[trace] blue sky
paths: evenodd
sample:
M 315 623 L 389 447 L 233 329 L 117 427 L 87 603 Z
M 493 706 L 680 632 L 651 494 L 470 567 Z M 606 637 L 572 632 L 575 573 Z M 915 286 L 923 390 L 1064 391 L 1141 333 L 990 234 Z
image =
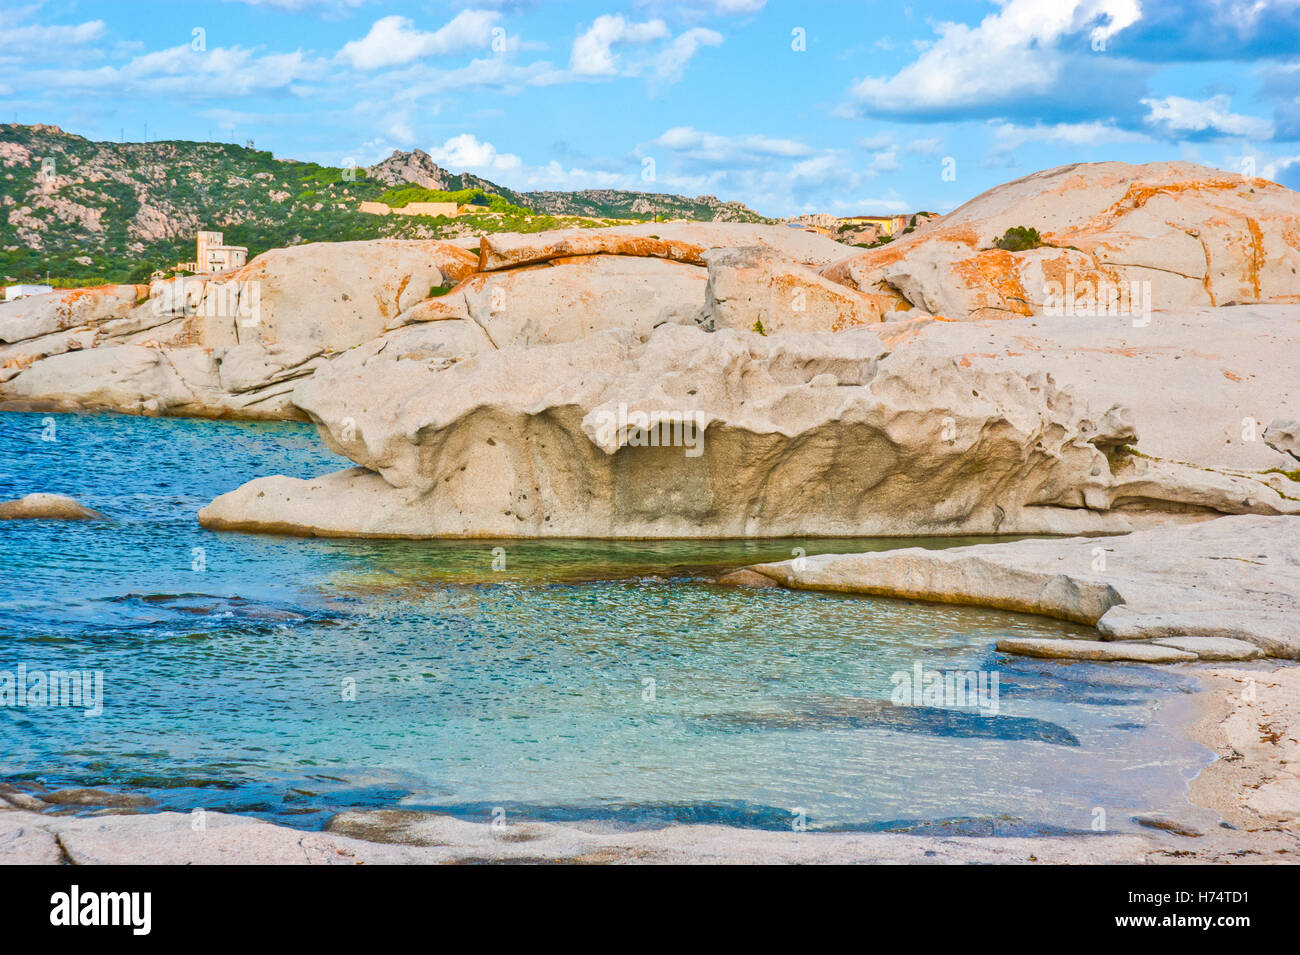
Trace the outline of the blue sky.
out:
M 469 170 L 516 189 L 634 188 L 740 200 L 769 216 L 819 211 L 841 214 L 950 209 L 993 185 L 1040 169 L 1077 161 L 1183 159 L 1258 174 L 1300 189 L 1300 0 L 1015 0 L 933 3 L 730 0 L 380 2 L 376 0 L 191 0 L 187 2 L 8 0 L 0 11 L 0 118 L 49 123 L 95 139 L 248 139 L 278 155 L 336 165 L 373 163 L 395 149 L 423 148 L 451 171 Z

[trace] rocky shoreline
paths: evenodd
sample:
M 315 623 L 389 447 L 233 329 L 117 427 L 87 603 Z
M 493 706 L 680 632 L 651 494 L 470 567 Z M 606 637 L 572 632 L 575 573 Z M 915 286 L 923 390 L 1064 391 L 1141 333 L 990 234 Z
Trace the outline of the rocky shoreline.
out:
M 218 813 L 150 812 L 146 797 L 86 790 L 45 791 L 28 784 L 0 784 L 0 864 L 472 864 L 476 863 L 719 864 L 895 863 L 926 864 L 1295 863 L 1300 855 L 1300 667 L 1253 665 L 1249 668 L 1193 668 L 1202 685 L 1199 715 L 1188 728 L 1190 735 L 1218 756 L 1188 787 L 1191 803 L 1217 812 L 1224 824 L 1202 831 L 1175 817 L 1146 818 L 1140 832 L 1029 836 L 1000 836 L 992 825 L 988 836 L 892 833 L 776 832 L 712 825 L 676 825 L 631 831 L 593 823 L 508 822 L 502 827 L 438 814 L 401 810 L 348 811 L 335 816 L 323 831 L 302 831 L 248 817 Z
M 267 474 L 219 495 L 197 514 L 208 530 L 377 538 L 694 538 L 1126 534 L 806 558 L 740 569 L 722 584 L 831 590 L 996 607 L 1096 626 L 1099 640 L 1001 640 L 1000 653 L 1191 667 L 1205 682 L 1205 715 L 1192 732 L 1221 757 L 1192 785 L 1192 797 L 1231 826 L 1194 834 L 1180 819 L 1147 820 L 1149 833 L 982 838 L 893 834 L 777 833 L 705 825 L 634 831 L 544 822 L 493 826 L 412 812 L 345 813 L 311 834 L 238 816 L 121 812 L 106 794 L 0 790 L 0 861 L 91 862 L 855 861 L 1004 862 L 1295 861 L 1299 815 L 1300 670 L 1272 662 L 1300 659 L 1300 545 L 1300 395 L 1300 195 L 1269 182 L 1184 163 L 1091 163 L 1049 169 L 998 187 L 883 247 L 861 250 L 775 225 L 656 222 L 610 228 L 482 237 L 476 246 L 431 241 L 320 243 L 270 251 L 231 273 L 49 294 L 0 305 L 0 408 L 312 420 L 327 446 L 357 466 L 306 480 Z M 72 502 L 40 496 L 4 503 L 0 518 L 85 517 Z M 999 238 L 1029 225 L 1042 242 L 1010 252 Z
M 721 577 L 720 582 L 743 586 L 776 586 L 935 601 L 1034 613 L 1097 627 L 1100 641 L 1001 641 L 1000 650 L 1044 656 L 1070 656 L 1044 644 L 1074 644 L 1093 660 L 1101 650 L 1166 647 L 1165 662 L 1199 659 L 1234 659 L 1251 659 L 1261 651 L 1271 657 L 1300 660 L 1300 632 L 1296 629 L 1295 614 L 1300 598 L 1300 517 L 1236 516 L 1187 525 L 1175 525 L 1113 537 L 1028 540 L 935 550 L 912 548 L 864 554 L 822 555 L 751 566 Z

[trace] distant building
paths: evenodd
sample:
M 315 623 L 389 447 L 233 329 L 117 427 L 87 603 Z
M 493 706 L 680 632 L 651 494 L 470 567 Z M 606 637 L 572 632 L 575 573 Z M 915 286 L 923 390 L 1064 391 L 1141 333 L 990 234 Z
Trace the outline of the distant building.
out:
M 220 272 L 242 267 L 247 262 L 247 247 L 225 246 L 223 232 L 199 231 L 196 240 L 196 272 Z
M 32 295 L 54 292 L 53 286 L 45 284 L 17 284 L 8 286 L 4 289 L 4 301 L 11 301 Z
M 196 237 L 196 260 L 188 262 L 180 262 L 175 266 L 175 270 L 196 273 L 221 272 L 239 268 L 246 264 L 247 248 L 239 246 L 228 246 L 223 244 L 224 236 L 222 232 L 206 231 L 199 231 Z
M 843 217 L 839 221 L 840 225 L 853 227 L 870 225 L 876 227 L 882 236 L 890 236 L 904 228 L 907 222 L 908 217 L 904 215 L 876 216 L 867 215 Z

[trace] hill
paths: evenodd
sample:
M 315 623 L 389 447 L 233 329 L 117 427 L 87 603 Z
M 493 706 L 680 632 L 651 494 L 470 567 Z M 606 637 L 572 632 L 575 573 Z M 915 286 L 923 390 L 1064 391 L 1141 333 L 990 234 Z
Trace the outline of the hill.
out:
M 383 238 L 440 238 L 499 231 L 539 231 L 570 226 L 600 225 L 609 219 L 650 219 L 657 215 L 738 221 L 762 221 L 760 216 L 740 205 L 714 199 L 604 190 L 575 193 L 520 193 L 468 173 L 455 174 L 440 168 L 424 152 L 396 153 L 371 168 L 347 169 L 276 157 L 264 150 L 218 142 L 162 141 L 138 143 L 96 142 L 49 125 L 0 124 L 0 214 L 8 225 L 0 252 L 0 281 L 50 281 L 60 285 L 145 281 L 153 271 L 193 257 L 195 233 L 203 228 L 223 231 L 226 243 L 247 246 L 251 257 L 269 249 L 311 242 Z M 362 200 L 380 201 L 392 190 L 411 186 L 456 193 L 468 190 L 489 198 L 489 212 L 456 218 L 367 215 L 357 209 Z

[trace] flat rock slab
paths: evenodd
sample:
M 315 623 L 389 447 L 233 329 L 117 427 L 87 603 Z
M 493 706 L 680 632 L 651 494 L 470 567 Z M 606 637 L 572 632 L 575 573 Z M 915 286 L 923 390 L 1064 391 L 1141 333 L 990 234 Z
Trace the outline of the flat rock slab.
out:
M 1227 638 L 1203 637 L 1176 637 L 1153 640 L 1152 644 L 1195 653 L 1199 659 L 1209 661 L 1229 661 L 1259 659 L 1265 656 L 1264 651 L 1255 645 L 1244 641 Z
M 1300 517 L 1241 515 L 1108 537 L 1028 540 L 936 550 L 909 548 L 875 553 L 808 556 L 797 567 L 794 561 L 755 565 L 753 570 L 792 588 L 882 595 L 1029 612 L 1096 626 L 1106 641 L 1212 639 L 1245 642 L 1273 657 L 1300 660 Z M 1232 644 L 1217 643 L 1218 651 L 1234 649 Z M 1162 649 L 1179 652 L 1179 646 L 1168 644 Z M 1206 660 L 1215 651 L 1206 643 Z
M 675 825 L 657 829 L 621 831 L 559 823 L 509 822 L 504 828 L 435 814 L 388 810 L 343 813 L 323 832 L 302 831 L 249 818 L 208 811 L 204 816 L 172 812 L 83 818 L 0 810 L 0 863 L 59 864 L 300 864 L 313 865 L 482 863 L 487 862 L 546 863 L 892 863 L 925 864 L 1020 863 L 1136 863 L 1145 861 L 1157 844 L 1139 834 L 1075 835 L 1044 837 L 945 837 L 891 833 L 773 832 L 714 825 Z
M 70 520 L 108 520 L 105 516 L 99 512 L 82 505 L 72 498 L 64 495 L 44 493 L 32 493 L 20 499 L 0 502 L 0 520 L 45 519 Z
M 5 812 L 0 815 L 0 865 L 61 865 L 64 859 L 55 836 L 43 826 L 44 818 L 29 812 Z
M 1114 642 L 1067 639 L 1019 638 L 1008 638 L 997 641 L 996 648 L 1000 651 L 1018 655 L 1047 658 L 1100 661 L 1127 661 L 1153 663 L 1195 662 L 1199 657 L 1194 653 L 1150 643 L 1134 642 Z

